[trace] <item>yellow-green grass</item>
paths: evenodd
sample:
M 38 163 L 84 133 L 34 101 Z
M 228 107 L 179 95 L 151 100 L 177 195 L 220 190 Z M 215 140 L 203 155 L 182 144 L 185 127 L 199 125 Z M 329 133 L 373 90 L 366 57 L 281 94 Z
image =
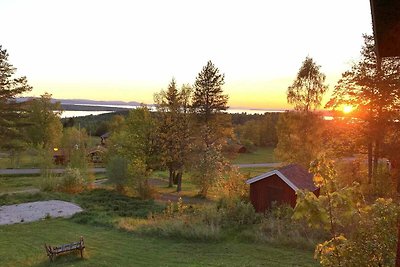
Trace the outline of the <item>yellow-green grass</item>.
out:
M 274 169 L 275 168 L 265 167 L 257 167 L 255 168 L 240 168 L 239 170 L 244 176 L 249 178 L 257 176 L 263 173 L 268 172 Z
M 260 147 L 255 150 L 255 151 L 247 153 L 241 153 L 231 162 L 234 164 L 247 164 L 264 163 L 277 162 L 277 161 L 274 156 L 274 148 L 268 148 Z
M 78 224 L 66 219 L 51 219 L 32 223 L 0 226 L 0 252 L 1 266 L 101 266 L 226 266 L 318 266 L 312 258 L 312 251 L 278 247 L 274 247 L 269 245 L 234 241 L 214 242 L 195 242 L 138 236 L 132 233 L 121 231 L 115 229 Z M 85 238 L 86 248 L 83 261 L 76 255 L 60 256 L 51 264 L 44 251 L 44 243 L 55 245 L 77 241 L 81 235 Z
M 1 153 L 0 158 L 0 167 L 1 169 L 10 168 L 36 168 L 40 166 L 40 162 L 39 157 L 38 157 L 36 152 L 34 151 L 27 150 L 20 153 L 18 155 L 12 156 L 6 153 Z
M 0 194 L 4 193 L 8 193 L 12 192 L 21 191 L 32 189 L 36 189 L 40 188 L 41 181 L 41 177 L 39 176 L 0 176 Z
M 39 189 L 41 186 L 42 181 L 42 177 L 40 175 L 36 174 L 34 175 L 0 175 L 0 194 L 29 190 L 34 189 Z M 105 173 L 99 173 L 95 175 L 95 179 L 98 180 L 107 178 Z

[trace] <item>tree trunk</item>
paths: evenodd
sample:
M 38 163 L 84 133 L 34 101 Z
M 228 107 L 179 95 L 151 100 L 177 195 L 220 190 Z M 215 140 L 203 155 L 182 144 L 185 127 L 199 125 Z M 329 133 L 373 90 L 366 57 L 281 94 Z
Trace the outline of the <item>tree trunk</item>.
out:
M 372 159 L 372 143 L 371 140 L 368 144 L 368 184 L 371 184 L 372 182 L 372 162 L 373 164 Z
M 380 143 L 378 139 L 376 139 L 375 142 L 374 152 L 373 159 L 373 174 L 374 184 L 376 184 L 377 179 L 378 165 L 379 155 Z
M 392 177 L 394 178 L 397 184 L 396 183 L 397 195 L 397 203 L 399 203 L 400 199 L 400 172 L 398 168 L 399 168 L 399 160 L 391 160 L 391 175 L 393 175 Z M 400 217 L 398 217 L 397 224 L 397 247 L 396 260 L 395 267 L 400 267 Z
M 180 192 L 181 191 L 182 181 L 182 171 L 179 171 L 176 176 L 177 176 L 177 192 Z
M 173 187 L 173 174 L 174 176 L 172 168 L 169 168 L 169 182 L 168 187 Z
M 175 170 L 174 172 L 173 177 L 173 184 L 176 185 L 178 184 L 178 178 L 177 180 L 178 176 L 177 178 L 178 174 Z

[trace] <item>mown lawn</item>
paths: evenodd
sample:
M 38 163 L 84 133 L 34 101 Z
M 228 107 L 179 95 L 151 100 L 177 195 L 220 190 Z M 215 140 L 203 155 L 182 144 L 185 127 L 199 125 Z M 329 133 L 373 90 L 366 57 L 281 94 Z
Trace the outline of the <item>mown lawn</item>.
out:
M 41 185 L 42 179 L 43 178 L 39 175 L 34 174 L 36 175 L 0 175 L 0 194 L 8 193 L 27 190 L 34 189 L 39 189 Z M 99 180 L 107 178 L 105 173 L 99 173 L 95 174 L 95 180 Z
M 40 183 L 41 179 L 40 176 L 0 176 L 0 194 L 3 193 L 26 190 L 40 187 Z
M 268 172 L 274 169 L 275 168 L 262 167 L 259 167 L 255 168 L 240 168 L 240 173 L 242 173 L 245 177 L 250 178 L 257 176 L 263 173 Z
M 0 252 L 1 266 L 273 266 L 319 266 L 312 258 L 312 252 L 295 249 L 274 247 L 264 244 L 257 244 L 232 241 L 201 243 L 139 236 L 134 234 L 109 228 L 78 224 L 66 219 L 52 219 L 32 223 L 0 226 Z M 55 262 L 50 263 L 45 253 L 43 244 L 46 243 L 54 245 L 78 240 L 80 235 L 84 236 L 87 248 L 84 254 L 84 261 L 74 255 L 58 257 Z
M 277 161 L 274 156 L 274 148 L 260 148 L 262 147 L 258 148 L 253 152 L 239 154 L 232 162 L 234 164 L 245 164 L 264 163 L 277 162 Z

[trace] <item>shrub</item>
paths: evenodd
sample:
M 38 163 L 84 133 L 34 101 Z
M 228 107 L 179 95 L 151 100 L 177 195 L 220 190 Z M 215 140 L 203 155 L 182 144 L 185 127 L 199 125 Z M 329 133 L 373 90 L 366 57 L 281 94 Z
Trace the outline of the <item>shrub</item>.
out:
M 313 248 L 316 242 L 320 240 L 325 236 L 325 232 L 321 230 L 310 229 L 305 222 L 296 221 L 292 219 L 293 214 L 293 210 L 290 206 L 284 205 L 275 206 L 270 210 L 261 218 L 259 223 L 255 224 L 252 228 L 243 232 L 241 236 L 244 238 L 259 242 L 263 242 L 287 246 L 298 247 L 306 247 Z
M 59 177 L 49 172 L 47 172 L 41 174 L 41 178 L 40 187 L 41 191 L 49 192 L 56 191 L 56 190 L 59 186 L 60 181 Z
M 221 177 L 217 182 L 216 185 L 217 194 L 222 198 L 227 199 L 236 199 L 247 200 L 249 195 L 249 186 L 245 183 L 246 179 L 243 174 L 242 175 L 237 167 L 230 167 L 225 176 Z
M 106 167 L 107 173 L 107 177 L 109 178 L 110 182 L 114 183 L 117 191 L 121 193 L 126 193 L 125 186 L 127 185 L 128 177 L 128 161 L 124 158 L 120 156 L 114 156 L 109 159 L 109 160 Z
M 220 227 L 212 224 L 205 224 L 195 216 L 182 216 L 178 218 L 160 219 L 156 219 L 150 220 L 148 224 L 137 226 L 136 232 L 141 234 L 155 236 L 172 238 L 183 239 L 194 241 L 216 241 L 221 239 L 221 234 Z
M 77 193 L 82 191 L 83 189 L 84 184 L 83 183 L 83 179 L 81 173 L 79 169 L 71 168 L 69 168 L 69 167 L 65 169 L 61 179 L 60 188 L 61 191 L 63 191 L 71 193 Z
M 353 227 L 351 232 L 346 236 L 342 234 L 333 237 L 329 240 L 318 245 L 315 252 L 315 256 L 319 259 L 322 266 L 394 266 L 396 254 L 397 228 L 397 220 L 399 213 L 399 206 L 390 199 L 383 199 L 381 198 L 376 200 L 374 204 L 365 206 L 359 209 L 355 227 Z
M 224 226 L 237 226 L 254 224 L 257 220 L 257 215 L 252 204 L 239 199 L 233 199 L 227 198 L 229 199 L 221 199 L 217 206 L 218 211 L 222 214 L 223 218 L 223 222 L 222 222 Z

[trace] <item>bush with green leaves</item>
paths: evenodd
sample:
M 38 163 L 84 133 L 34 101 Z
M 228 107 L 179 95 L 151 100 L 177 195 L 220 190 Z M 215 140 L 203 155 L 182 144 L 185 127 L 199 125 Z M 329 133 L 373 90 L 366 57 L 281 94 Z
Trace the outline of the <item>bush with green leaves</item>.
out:
M 253 224 L 257 222 L 258 217 L 252 204 L 248 202 L 244 201 L 240 199 L 221 199 L 218 204 L 217 207 L 218 212 L 222 214 L 222 222 L 223 226 L 237 226 L 248 225 Z
M 312 169 L 314 173 L 314 182 L 322 186 L 320 198 L 316 198 L 312 192 L 298 192 L 298 199 L 293 218 L 299 221 L 306 221 L 311 228 L 325 230 L 329 236 L 326 241 L 317 245 L 314 256 L 319 259 L 322 266 L 393 266 L 395 261 L 397 220 L 399 213 L 399 206 L 391 199 L 378 198 L 371 204 L 365 200 L 358 185 L 349 186 L 342 188 L 336 184 L 336 174 L 333 163 L 322 158 L 312 163 Z
M 115 184 L 116 190 L 121 193 L 125 193 L 125 188 L 127 184 L 129 175 L 128 172 L 128 160 L 125 158 L 121 156 L 112 156 L 108 161 L 106 168 L 107 172 L 107 176 L 109 179 L 111 183 Z
M 84 182 L 83 178 L 79 169 L 67 167 L 64 171 L 64 172 L 61 178 L 60 185 L 60 190 L 63 191 L 71 193 L 76 193 L 81 192 L 84 188 Z
M 252 227 L 242 233 L 242 237 L 248 240 L 253 240 L 257 242 L 263 242 L 294 247 L 314 247 L 316 243 L 326 237 L 326 232 L 310 228 L 305 222 L 296 220 L 292 218 L 294 212 L 293 208 L 287 205 L 277 205 L 279 206 L 274 206 L 261 217 L 259 222 Z
M 379 198 L 371 205 L 366 205 L 359 208 L 353 219 L 356 224 L 348 235 L 340 234 L 318 245 L 315 252 L 315 257 L 319 259 L 322 266 L 388 266 L 394 266 L 396 257 L 397 231 L 397 221 L 399 213 L 399 206 L 393 200 Z

